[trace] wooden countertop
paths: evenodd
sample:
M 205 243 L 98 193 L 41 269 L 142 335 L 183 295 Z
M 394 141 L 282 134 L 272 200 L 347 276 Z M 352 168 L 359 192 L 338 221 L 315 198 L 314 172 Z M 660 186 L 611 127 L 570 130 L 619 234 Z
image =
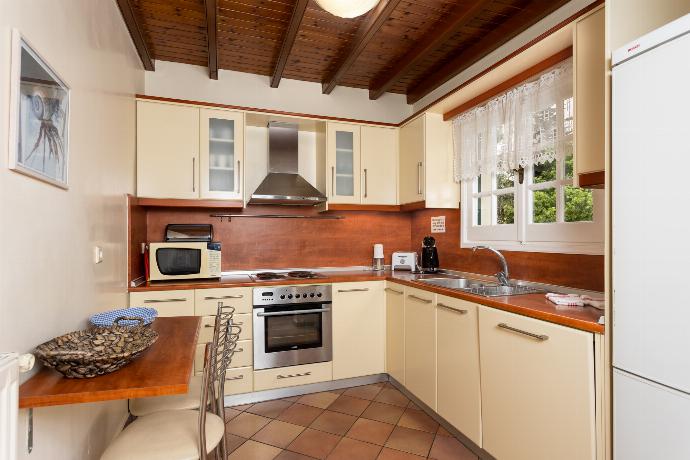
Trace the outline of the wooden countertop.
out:
M 199 331 L 200 317 L 186 317 L 160 318 L 156 319 L 151 327 L 160 333 L 158 340 L 137 359 L 117 371 L 90 379 L 68 379 L 52 369 L 45 367 L 19 387 L 19 408 L 29 408 L 133 398 L 179 394 L 183 394 L 189 391 L 189 380 L 192 373 L 194 354 Z
M 271 285 L 304 284 L 351 282 L 385 280 L 437 293 L 518 314 L 589 332 L 603 334 L 605 329 L 604 325 L 598 323 L 599 318 L 604 314 L 600 311 L 589 307 L 565 307 L 557 306 L 546 299 L 543 294 L 532 294 L 512 296 L 494 297 L 489 298 L 451 289 L 434 286 L 412 280 L 410 275 L 394 273 L 389 271 L 376 273 L 370 271 L 355 270 L 345 271 L 324 272 L 325 278 L 298 280 L 281 280 L 265 282 L 255 282 L 245 275 L 236 275 L 224 277 L 217 280 L 200 280 L 184 282 L 161 282 L 130 288 L 129 292 L 237 287 L 247 286 L 256 287 Z

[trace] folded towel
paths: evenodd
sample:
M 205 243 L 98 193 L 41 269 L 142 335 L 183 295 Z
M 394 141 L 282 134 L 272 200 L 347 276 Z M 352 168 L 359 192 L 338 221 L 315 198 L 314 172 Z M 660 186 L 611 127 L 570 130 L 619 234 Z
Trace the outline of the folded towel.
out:
M 577 306 L 579 307 L 590 306 L 596 309 L 603 310 L 605 305 L 603 298 L 596 298 L 586 295 L 569 294 L 547 293 L 545 296 L 548 300 L 557 305 L 562 306 Z
M 585 303 L 585 304 L 594 308 L 601 310 L 603 310 L 605 306 L 605 302 L 604 298 L 594 298 L 590 296 L 584 295 L 580 296 Z

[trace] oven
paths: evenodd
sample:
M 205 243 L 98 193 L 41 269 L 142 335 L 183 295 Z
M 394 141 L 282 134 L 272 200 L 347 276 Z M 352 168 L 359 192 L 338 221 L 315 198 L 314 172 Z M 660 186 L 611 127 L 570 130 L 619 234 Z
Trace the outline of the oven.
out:
M 298 285 L 289 286 L 257 288 L 253 289 L 253 307 L 254 369 L 257 370 L 331 361 L 332 357 L 332 338 L 331 285 Z

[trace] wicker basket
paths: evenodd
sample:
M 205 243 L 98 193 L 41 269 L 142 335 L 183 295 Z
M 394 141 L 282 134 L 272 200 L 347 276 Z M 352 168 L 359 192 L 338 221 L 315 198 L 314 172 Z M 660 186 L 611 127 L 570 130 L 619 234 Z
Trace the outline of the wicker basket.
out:
M 75 331 L 53 339 L 40 345 L 36 349 L 36 356 L 47 366 L 53 368 L 68 378 L 91 378 L 118 370 L 136 358 L 155 342 L 158 337 L 158 333 L 149 327 L 143 327 L 143 319 L 134 317 L 119 317 L 113 322 L 117 325 L 119 321 L 130 320 L 139 320 L 142 324 L 136 327 L 116 326 L 105 328 L 92 328 L 88 330 Z

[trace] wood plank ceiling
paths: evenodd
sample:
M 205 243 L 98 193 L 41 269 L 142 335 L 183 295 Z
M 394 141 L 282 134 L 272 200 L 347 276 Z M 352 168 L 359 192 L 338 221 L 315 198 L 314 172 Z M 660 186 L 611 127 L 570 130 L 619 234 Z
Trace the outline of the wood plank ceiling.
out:
M 323 93 L 330 93 L 337 85 L 368 89 L 372 100 L 388 92 L 406 94 L 408 103 L 413 103 L 567 2 L 569 0 L 383 0 L 367 14 L 353 19 L 338 18 L 323 10 L 312 0 L 116 0 L 146 70 L 154 70 L 155 60 L 171 61 L 209 67 L 209 77 L 218 79 L 218 68 L 269 76 L 271 87 L 277 87 L 283 78 L 322 83 Z

